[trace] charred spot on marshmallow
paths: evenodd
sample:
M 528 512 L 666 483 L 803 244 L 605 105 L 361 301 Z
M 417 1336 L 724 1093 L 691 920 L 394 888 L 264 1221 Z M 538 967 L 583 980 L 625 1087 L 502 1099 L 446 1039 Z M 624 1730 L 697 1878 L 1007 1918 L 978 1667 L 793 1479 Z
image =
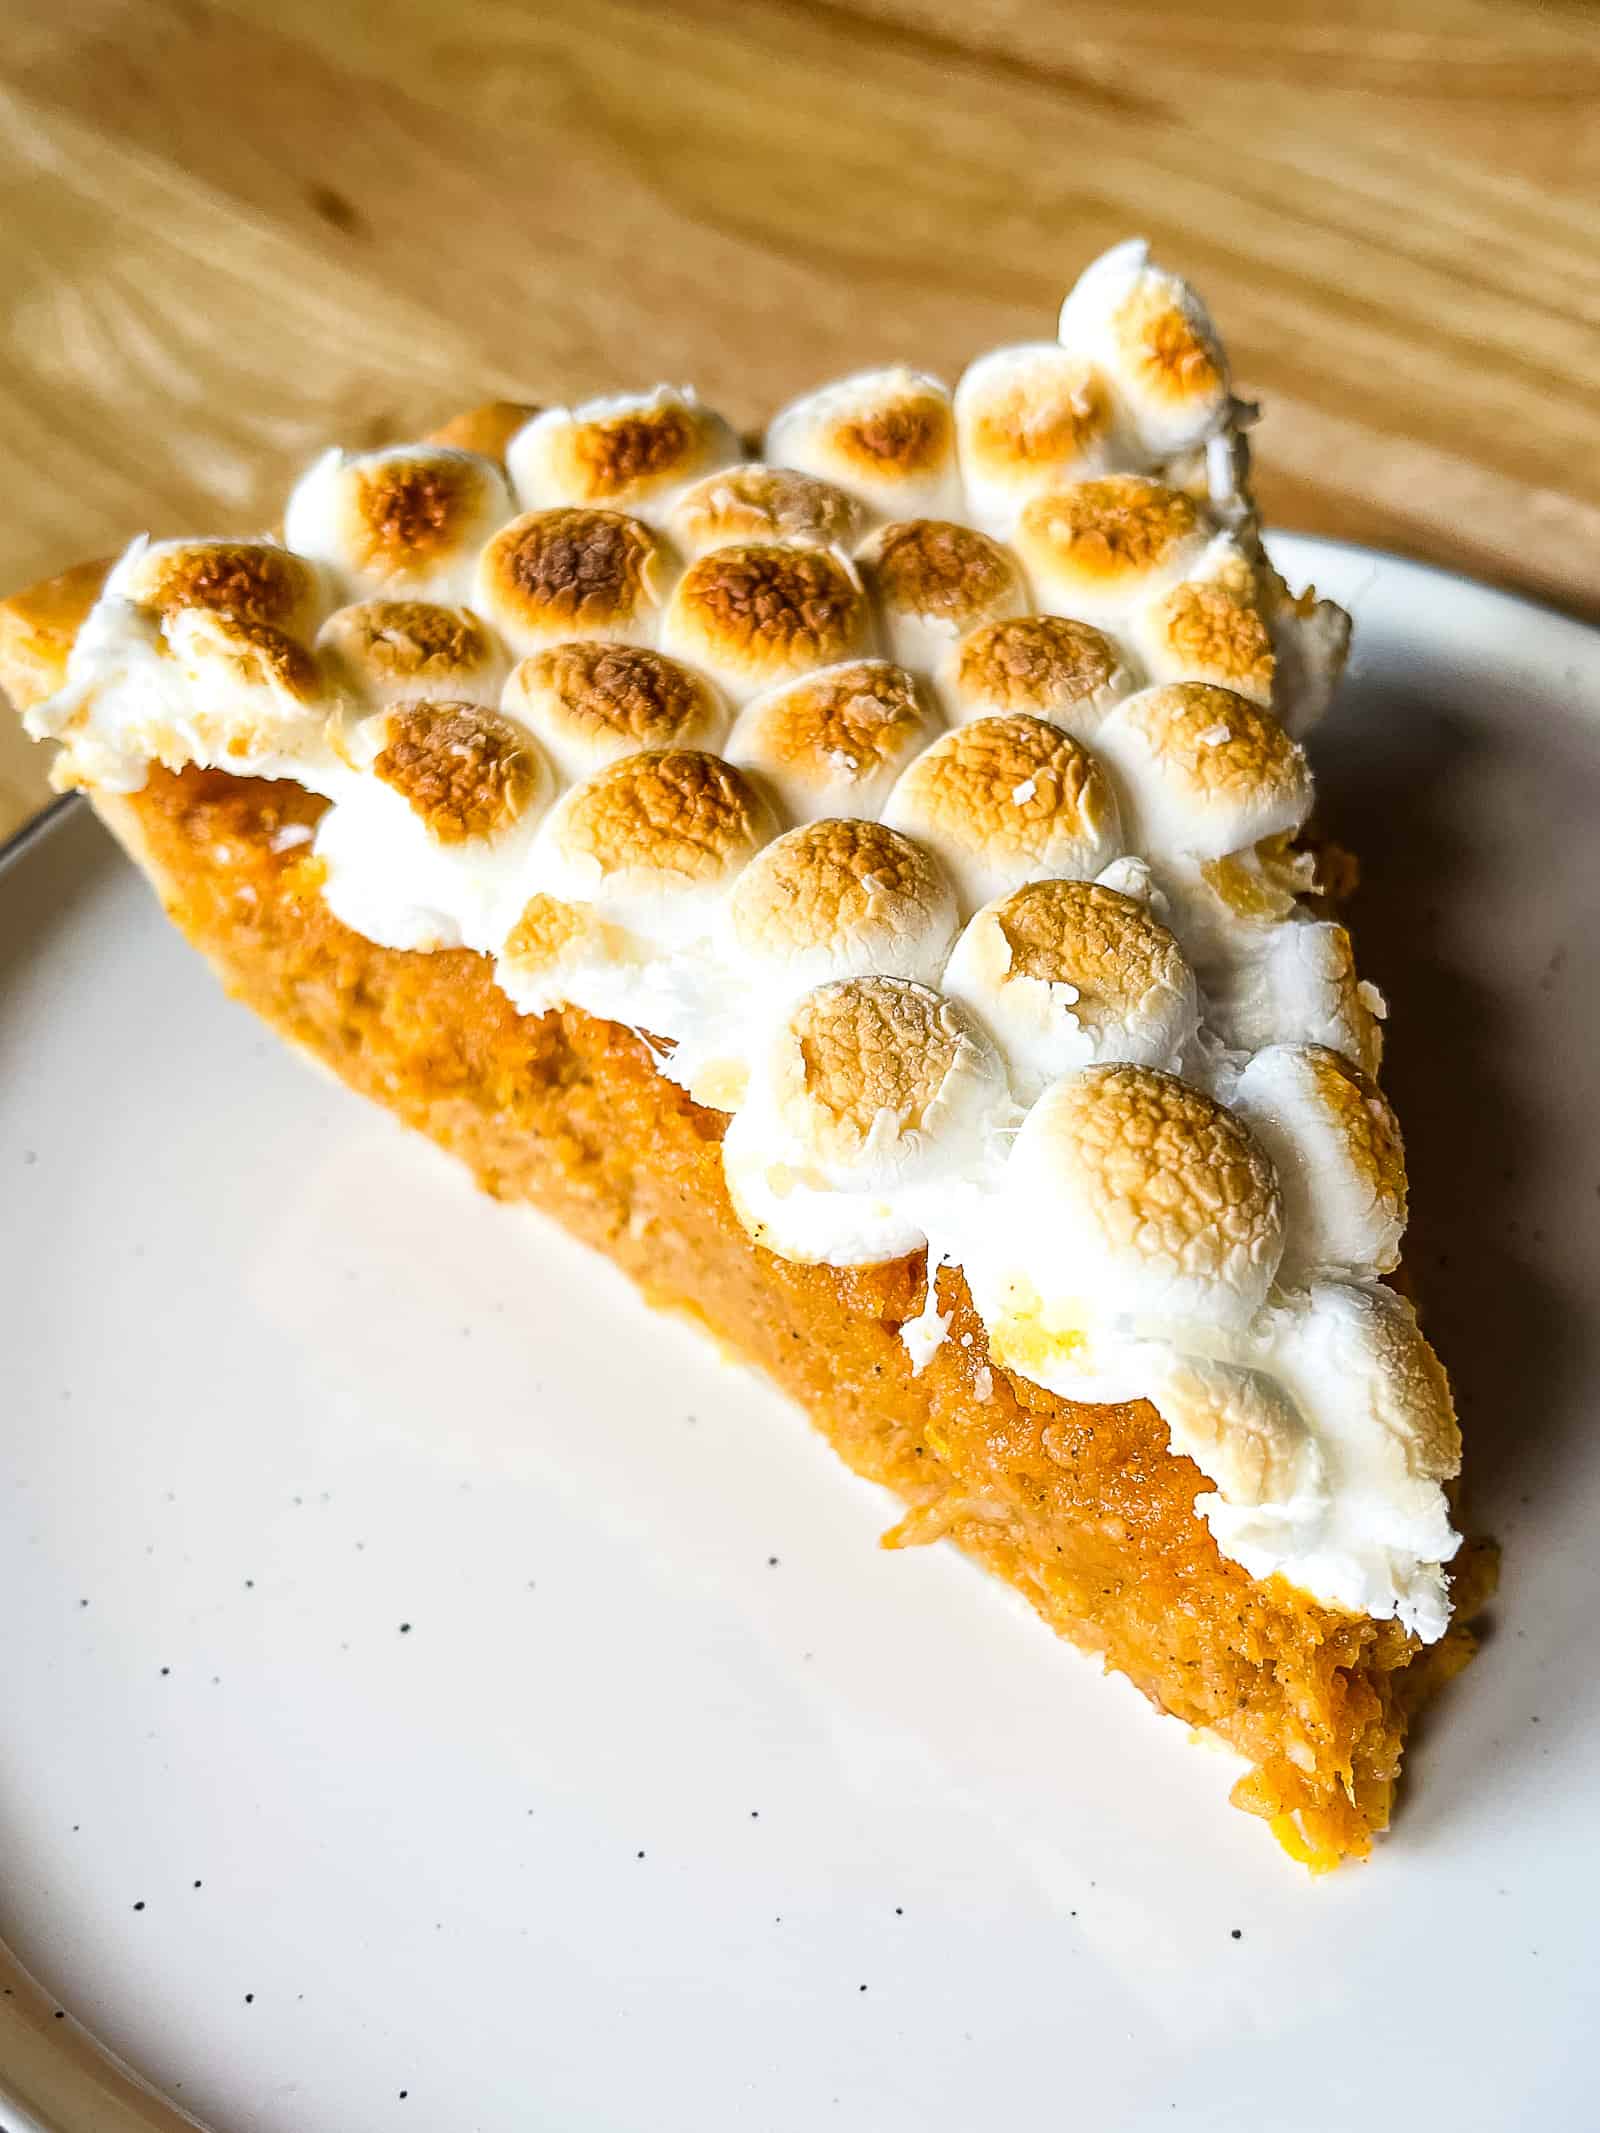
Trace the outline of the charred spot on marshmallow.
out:
M 668 531 L 681 550 L 692 558 L 717 547 L 763 541 L 837 548 L 847 553 L 855 548 L 865 527 L 866 513 L 859 501 L 831 483 L 784 468 L 750 463 L 726 468 L 703 478 L 675 501 L 668 522 Z
M 759 799 L 736 769 L 705 752 L 676 749 L 635 753 L 609 765 L 567 795 L 560 808 L 559 844 L 567 859 L 591 864 L 600 878 L 639 870 L 694 886 L 729 879 L 772 835 L 772 824 Z
M 333 613 L 322 626 L 316 643 L 333 681 L 362 702 L 387 703 L 413 696 L 480 700 L 498 692 L 504 671 L 504 658 L 486 626 L 469 609 L 425 602 L 376 600 L 352 604 Z
M 975 720 L 942 736 L 907 768 L 893 790 L 883 818 L 892 826 L 927 843 L 946 865 L 968 909 L 1027 881 L 1047 875 L 1093 875 L 1118 853 L 1120 832 L 1115 796 L 1093 756 L 1057 728 L 1025 715 Z
M 336 450 L 323 455 L 296 484 L 285 510 L 285 536 L 291 548 L 324 564 L 349 597 L 357 594 L 424 599 L 460 599 L 466 592 L 480 543 L 509 515 L 510 501 L 500 469 L 491 461 L 472 453 L 438 446 L 407 446 L 348 456 Z
M 1386 1273 L 1398 1264 L 1407 1211 L 1407 1183 L 1403 1145 L 1397 1118 L 1374 1082 L 1341 1054 L 1320 1044 L 1265 1047 L 1247 1063 L 1232 1101 L 1276 1166 L 1286 1208 L 1286 1262 L 1296 1268 L 1334 1267 Z
M 657 539 L 641 521 L 614 511 L 557 508 L 527 513 L 503 528 L 485 547 L 479 565 L 478 602 L 519 652 L 531 652 L 563 638 L 634 637 L 654 622 L 665 562 Z
M 610 506 L 646 514 L 667 495 L 720 461 L 733 459 L 737 441 L 726 423 L 689 394 L 663 387 L 648 396 L 630 395 L 592 401 L 574 409 L 554 408 L 539 415 L 510 442 L 506 458 L 518 499 L 528 509 L 555 505 Z
M 370 466 L 357 466 L 353 562 L 359 570 L 390 580 L 424 569 L 440 554 L 453 551 L 481 507 L 482 475 L 471 458 L 440 455 L 387 457 Z
M 859 582 L 843 560 L 825 550 L 746 542 L 713 550 L 690 565 L 676 587 L 664 620 L 663 646 L 704 667 L 736 693 L 746 694 L 816 667 L 844 659 L 859 650 L 866 631 L 867 607 Z
M 267 542 L 173 542 L 149 546 L 116 569 L 107 588 L 165 619 L 185 609 L 203 609 L 240 625 L 272 627 L 296 636 L 309 635 L 315 619 L 319 590 L 315 571 L 298 556 Z
M 840 423 L 835 433 L 836 449 L 866 477 L 923 475 L 939 468 L 948 454 L 952 435 L 949 409 L 942 397 L 930 391 L 906 395 Z
M 1197 505 L 1181 491 L 1142 477 L 1118 474 L 1055 489 L 1025 505 L 1018 528 L 1017 545 L 1025 566 L 1048 601 L 1076 612 L 1076 604 L 1091 602 L 1095 611 L 1124 606 L 1141 596 L 1149 583 L 1200 547 L 1205 532 Z
M 1145 690 L 1125 700 L 1098 730 L 1097 745 L 1132 792 L 1140 835 L 1151 848 L 1213 860 L 1301 826 L 1311 808 L 1312 780 L 1305 754 L 1267 711 L 1231 690 L 1198 683 L 1177 683 Z
M 405 799 L 438 843 L 450 845 L 496 835 L 518 820 L 539 793 L 547 775 L 532 736 L 500 713 L 465 701 L 401 703 L 384 715 L 383 746 L 372 763 L 375 775 Z
M 994 621 L 971 631 L 955 648 L 945 686 L 958 720 L 1022 712 L 1047 721 L 1082 739 L 1091 735 L 1110 706 L 1132 689 L 1134 680 L 1112 640 L 1089 625 L 1056 615 L 1032 615 Z
M 928 518 L 893 522 L 871 535 L 856 558 L 884 617 L 896 653 L 904 664 L 911 664 L 918 653 L 997 616 L 1019 613 L 1025 603 L 1021 576 L 1010 553 L 986 535 L 957 523 Z
M 555 646 L 521 661 L 508 682 L 502 707 L 526 720 L 567 776 L 583 777 L 602 764 L 641 749 L 713 748 L 726 732 L 727 716 L 711 684 L 680 663 L 647 648 L 579 640 Z
M 918 844 L 877 822 L 853 818 L 815 821 L 781 835 L 750 863 L 732 891 L 729 909 L 736 944 L 754 962 L 838 977 L 872 974 L 936 980 L 954 939 L 957 923 L 955 900 L 935 861 Z
M 789 817 L 803 821 L 827 813 L 875 813 L 901 769 L 939 730 L 909 674 L 888 662 L 873 660 L 830 666 L 756 698 L 741 712 L 727 746 L 728 758 L 760 777 Z

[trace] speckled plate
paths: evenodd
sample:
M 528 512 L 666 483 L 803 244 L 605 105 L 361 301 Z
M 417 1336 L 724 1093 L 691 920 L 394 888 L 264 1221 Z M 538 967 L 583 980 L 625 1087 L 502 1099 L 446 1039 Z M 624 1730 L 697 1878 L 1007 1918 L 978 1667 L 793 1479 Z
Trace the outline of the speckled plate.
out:
M 1285 539 L 1282 560 L 1356 609 L 1359 665 L 1318 751 L 1328 818 L 1365 855 L 1364 964 L 1396 1000 L 1389 1079 L 1410 1135 L 1417 1204 L 1411 1254 L 1466 1411 L 1474 1512 L 1508 1547 L 1497 1633 L 1417 1743 L 1399 1829 L 1371 1866 L 1312 1885 L 1224 1798 L 1233 1770 L 1044 1633 L 1015 1600 L 943 1551 L 879 1552 L 887 1504 L 846 1475 L 779 1398 L 637 1303 L 618 1276 L 530 1216 L 482 1201 L 441 1156 L 302 1066 L 221 995 L 86 814 L 72 810 L 0 874 L 0 1092 L 5 1408 L 0 1450 L 0 1930 L 15 1952 L 0 1999 L 0 2120 L 17 2133 L 152 2133 L 196 2118 L 219 2133 L 522 2133 L 927 2132 L 1008 2123 L 1346 2132 L 1372 2112 L 1478 2129 L 1589 2123 L 1600 1869 L 1592 1803 L 1600 1724 L 1593 1562 L 1600 1521 L 1600 1067 L 1600 637 L 1497 594 L 1359 551 Z

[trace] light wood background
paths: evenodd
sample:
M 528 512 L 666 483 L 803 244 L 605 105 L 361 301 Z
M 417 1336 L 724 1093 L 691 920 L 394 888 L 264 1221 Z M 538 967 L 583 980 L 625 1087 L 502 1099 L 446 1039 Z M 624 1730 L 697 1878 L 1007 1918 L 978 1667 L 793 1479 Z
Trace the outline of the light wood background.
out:
M 1229 341 L 1242 389 L 1264 399 L 1259 485 L 1273 522 L 1380 542 L 1600 615 L 1600 15 L 1580 0 L 1347 0 L 1338 8 L 1279 0 L 1098 0 L 684 0 L 0 0 L 0 585 L 10 587 L 120 545 L 132 531 L 241 531 L 271 520 L 289 476 L 324 442 L 367 443 L 426 428 L 459 405 L 497 393 L 543 399 L 682 378 L 747 423 L 799 388 L 870 359 L 904 357 L 952 375 L 984 345 L 1049 332 L 1063 287 L 1098 248 L 1137 231 L 1202 285 Z M 0 832 L 36 799 L 34 767 L 9 731 L 0 736 Z

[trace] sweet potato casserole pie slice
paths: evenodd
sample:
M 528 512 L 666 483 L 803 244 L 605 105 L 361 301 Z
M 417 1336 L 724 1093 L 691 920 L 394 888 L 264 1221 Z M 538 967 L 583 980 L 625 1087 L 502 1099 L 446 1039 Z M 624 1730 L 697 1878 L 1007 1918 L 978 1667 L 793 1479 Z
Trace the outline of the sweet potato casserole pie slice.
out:
M 1409 1712 L 1464 1657 L 1486 1570 L 1451 1525 L 1460 1443 L 1447 1377 L 1394 1286 L 1407 1203 L 1401 1135 L 1378 1083 L 1383 1002 L 1361 979 L 1303 833 L 1314 797 L 1303 738 L 1327 706 L 1346 656 L 1347 616 L 1276 574 L 1256 531 L 1239 403 L 1213 325 L 1193 292 L 1131 242 L 1095 261 L 1065 301 L 1057 338 L 988 353 L 951 390 L 909 368 L 854 374 L 782 410 L 756 451 L 686 389 L 468 414 L 425 443 L 321 457 L 289 496 L 281 538 L 146 542 L 0 608 L 0 676 L 67 787 L 82 787 L 226 985 L 290 1039 L 464 1160 L 487 1192 L 540 1205 L 792 1392 L 850 1465 L 901 1499 L 896 1545 L 946 1538 L 1020 1590 L 1050 1625 L 1251 1763 L 1234 1796 L 1314 1868 L 1363 1852 L 1388 1818 Z

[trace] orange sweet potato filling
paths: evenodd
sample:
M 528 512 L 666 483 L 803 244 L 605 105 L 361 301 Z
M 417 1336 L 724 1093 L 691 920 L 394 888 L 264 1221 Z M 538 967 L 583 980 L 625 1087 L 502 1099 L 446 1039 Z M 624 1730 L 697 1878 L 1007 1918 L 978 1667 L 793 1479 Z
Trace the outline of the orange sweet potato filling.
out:
M 521 1018 L 493 984 L 488 961 L 470 952 L 400 953 L 373 946 L 327 912 L 306 847 L 274 852 L 275 831 L 315 820 L 324 804 L 295 786 L 193 771 L 157 773 L 133 805 L 180 927 L 216 966 L 229 990 L 357 1088 L 460 1157 L 493 1196 L 533 1202 L 622 1265 L 652 1301 L 691 1312 L 794 1396 L 853 1469 L 894 1491 L 907 1508 L 889 1545 L 947 1538 L 1024 1594 L 1052 1628 L 1129 1676 L 1161 1710 L 1218 1734 L 1256 1766 L 1235 1789 L 1236 1804 L 1269 1818 L 1284 1846 L 1317 1869 L 1365 1852 L 1388 1819 L 1409 1711 L 1472 1652 L 1465 1621 L 1493 1575 L 1487 1550 L 1465 1550 L 1456 1570 L 1457 1626 L 1426 1652 L 1397 1627 L 1332 1612 L 1279 1580 L 1257 1583 L 1221 1555 L 1192 1503 L 1208 1485 L 1192 1462 L 1169 1452 L 1164 1425 L 1148 1403 L 1090 1407 L 1063 1400 L 995 1366 L 958 1271 L 939 1277 L 954 1334 L 914 1378 L 896 1327 L 922 1304 L 923 1258 L 853 1272 L 791 1265 L 754 1244 L 731 1213 L 718 1154 L 724 1120 L 657 1075 L 642 1039 L 577 1011 Z

